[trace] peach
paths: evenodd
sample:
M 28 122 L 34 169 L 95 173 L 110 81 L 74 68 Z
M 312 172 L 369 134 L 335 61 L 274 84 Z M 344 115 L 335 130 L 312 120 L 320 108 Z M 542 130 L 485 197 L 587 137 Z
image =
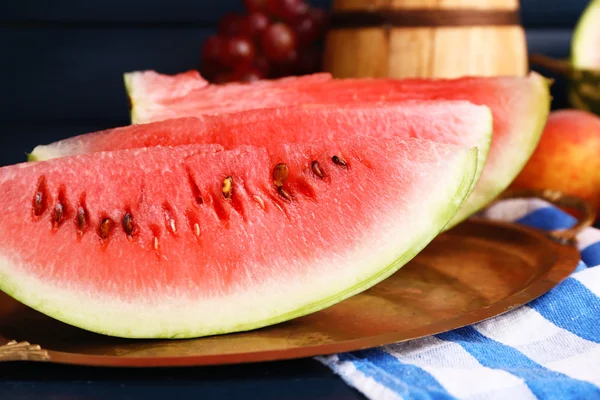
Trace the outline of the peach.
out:
M 550 114 L 539 144 L 527 164 L 511 185 L 517 188 L 552 189 L 582 198 L 590 203 L 596 211 L 600 211 L 600 117 L 596 115 L 585 111 L 570 109 L 554 111 Z

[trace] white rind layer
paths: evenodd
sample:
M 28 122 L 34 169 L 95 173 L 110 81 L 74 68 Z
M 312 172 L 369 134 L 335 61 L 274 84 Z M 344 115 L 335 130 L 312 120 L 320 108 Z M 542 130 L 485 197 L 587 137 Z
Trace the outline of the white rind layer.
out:
M 147 118 L 143 112 L 144 118 L 139 118 L 140 111 L 150 110 L 153 113 L 165 108 L 156 106 L 155 100 L 167 97 L 176 98 L 185 96 L 193 90 L 200 89 L 209 83 L 198 75 L 186 80 L 180 81 L 173 85 L 170 78 L 164 76 L 153 71 L 137 71 L 135 72 L 125 73 L 123 77 L 126 90 L 131 99 L 132 103 L 137 105 L 131 109 L 131 117 L 132 123 L 136 123 L 135 121 Z M 147 91 L 149 81 L 163 81 L 164 85 L 158 84 L 150 85 L 151 91 Z M 138 110 L 138 103 L 142 105 Z
M 528 111 L 523 115 L 534 116 L 521 119 L 519 124 L 513 128 L 517 134 L 513 134 L 505 138 L 508 142 L 504 144 L 505 151 L 488 155 L 486 167 L 472 193 L 447 227 L 449 229 L 455 226 L 488 205 L 510 186 L 529 160 L 538 145 L 550 111 L 550 98 L 549 86 L 545 78 L 537 74 L 531 74 L 528 79 L 532 82 L 534 89 L 522 106 Z
M 145 111 L 147 108 L 152 109 L 153 101 L 147 101 L 146 99 L 152 98 L 150 93 L 148 93 L 141 89 L 146 87 L 143 83 L 143 72 L 133 72 L 124 74 L 124 83 L 127 93 L 130 98 L 130 100 L 135 106 L 131 108 L 130 117 L 133 125 L 140 119 L 139 114 L 144 114 L 141 110 Z M 137 81 L 141 81 L 142 83 L 138 84 Z
M 28 156 L 28 162 L 45 161 L 53 159 L 71 155 L 78 154 L 73 151 L 75 144 L 73 143 L 60 141 L 54 144 L 44 145 L 40 145 L 36 146 L 33 150 Z M 81 154 L 85 154 L 85 148 L 81 147 L 74 150 L 81 152 Z
M 14 256 L 0 253 L 0 288 L 24 304 L 64 322 L 92 331 L 108 335 L 133 338 L 178 338 L 195 337 L 254 329 L 298 317 L 322 309 L 369 288 L 392 274 L 418 254 L 441 230 L 454 215 L 471 190 L 477 163 L 477 149 L 470 149 L 458 153 L 452 163 L 448 165 L 441 180 L 445 184 L 431 189 L 430 195 L 423 199 L 416 199 L 422 212 L 417 215 L 394 215 L 394 204 L 386 204 L 386 218 L 378 221 L 357 241 L 358 245 L 352 248 L 335 247 L 310 267 L 298 266 L 299 271 L 321 271 L 309 276 L 284 277 L 275 275 L 260 287 L 254 287 L 231 296 L 197 301 L 185 301 L 185 292 L 179 297 L 161 298 L 158 306 L 155 298 L 145 302 L 144 297 L 129 303 L 91 293 L 78 291 L 74 280 L 70 288 L 40 280 L 27 273 L 29 266 L 14 262 Z

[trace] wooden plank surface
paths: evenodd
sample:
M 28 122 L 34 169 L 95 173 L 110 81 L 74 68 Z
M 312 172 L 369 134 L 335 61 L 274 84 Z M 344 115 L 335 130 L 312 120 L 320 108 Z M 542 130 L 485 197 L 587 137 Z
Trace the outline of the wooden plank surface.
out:
M 204 29 L 185 28 L 153 29 L 120 28 L 114 29 L 90 28 L 0 28 L 0 46 L 5 54 L 0 65 L 0 84 L 4 90 L 0 100 L 0 120 L 36 120 L 40 121 L 70 119 L 123 119 L 127 117 L 128 105 L 122 78 L 124 72 L 143 69 L 154 69 L 164 73 L 171 73 L 198 68 L 201 43 L 212 31 Z
M 215 21 L 226 11 L 239 11 L 243 9 L 241 0 L 196 1 L 184 0 L 130 0 L 126 1 L 116 0 L 92 1 L 64 0 L 41 1 L 37 0 L 21 0 L 12 2 L 0 12 L 0 22 L 13 21 L 91 22 L 171 24 L 175 22 L 209 24 Z M 569 27 L 573 25 L 589 0 L 521 0 L 522 17 L 524 25 L 529 28 L 540 27 Z M 324 7 L 329 7 L 331 0 L 308 0 L 312 4 Z
M 522 18 L 523 25 L 527 28 L 572 28 L 575 24 L 587 4 L 590 0 L 521 0 Z
M 7 9 L 0 13 L 0 21 L 43 21 L 66 22 L 81 21 L 92 22 L 145 23 L 170 24 L 174 22 L 215 23 L 224 12 L 240 12 L 244 11 L 242 0 L 193 0 L 131 0 L 124 1 L 120 0 L 86 1 L 76 0 L 54 0 L 50 1 L 28 0 L 19 0 L 11 3 Z M 331 4 L 331 0 L 309 0 L 308 3 L 320 7 L 327 7 Z
M 559 29 L 553 28 L 551 29 L 531 29 L 526 31 L 526 35 L 529 53 L 541 53 L 553 57 L 561 58 L 569 56 L 572 36 L 572 29 L 565 28 Z
M 173 73 L 198 68 L 200 48 L 203 41 L 212 31 L 199 28 L 168 28 L 163 29 L 117 28 L 112 29 L 94 28 L 0 28 L 0 47 L 4 49 L 4 58 L 0 65 L 0 82 L 4 93 L 0 98 L 0 120 L 16 121 L 81 120 L 125 120 L 128 116 L 128 106 L 121 75 L 128 70 L 154 69 L 164 73 Z M 563 57 L 569 53 L 570 29 L 556 30 L 529 30 L 527 34 L 529 52 L 541 52 L 552 56 Z

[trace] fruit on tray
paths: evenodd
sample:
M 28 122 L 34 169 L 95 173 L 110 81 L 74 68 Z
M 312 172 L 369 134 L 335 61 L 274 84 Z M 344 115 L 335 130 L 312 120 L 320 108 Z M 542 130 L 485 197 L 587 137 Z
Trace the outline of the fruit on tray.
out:
M 515 188 L 552 189 L 576 196 L 588 201 L 598 213 L 600 206 L 600 117 L 587 111 L 566 109 L 555 111 L 551 113 L 538 146 L 531 158 L 513 184 Z
M 475 184 L 485 166 L 492 136 L 492 116 L 488 107 L 474 105 L 465 101 L 406 101 L 382 103 L 360 103 L 341 105 L 296 106 L 268 109 L 252 110 L 224 115 L 205 115 L 198 118 L 188 117 L 138 125 L 133 125 L 80 135 L 46 145 L 37 146 L 28 157 L 32 162 L 79 154 L 162 145 L 167 146 L 206 143 L 217 143 L 228 148 L 244 145 L 260 146 L 268 149 L 283 143 L 300 143 L 314 141 L 334 141 L 353 135 L 383 137 L 394 136 L 408 138 L 413 137 L 478 148 L 478 162 Z
M 133 123 L 144 123 L 180 117 L 230 113 L 246 110 L 305 104 L 329 104 L 340 105 L 358 102 L 381 102 L 415 100 L 464 100 L 475 104 L 488 106 L 492 110 L 494 127 L 493 137 L 485 168 L 475 190 L 450 226 L 454 225 L 470 216 L 473 210 L 480 210 L 507 188 L 523 167 L 536 147 L 550 109 L 550 97 L 548 81 L 536 72 L 526 77 L 469 77 L 454 79 L 336 79 L 324 73 L 273 80 L 263 80 L 248 84 L 231 83 L 224 85 L 209 85 L 199 89 L 185 89 L 193 86 L 196 80 L 203 80 L 199 73 L 188 72 L 171 76 L 169 87 L 175 87 L 178 81 L 186 95 L 175 94 L 162 96 L 164 82 L 156 79 L 155 75 L 165 76 L 152 71 L 142 71 L 125 74 L 125 82 L 132 106 L 131 114 Z M 144 93 L 154 93 L 150 98 Z
M 220 18 L 216 33 L 207 38 L 202 44 L 201 57 L 201 71 L 212 83 L 223 83 L 234 81 L 249 82 L 261 79 L 314 73 L 320 71 L 321 53 L 319 42 L 327 31 L 328 15 L 324 9 L 311 6 L 302 0 L 248 0 L 244 2 L 246 14 L 228 13 Z
M 244 144 L 271 148 L 282 143 L 336 140 L 353 135 L 383 137 L 393 136 L 422 138 L 446 143 L 477 147 L 479 151 L 477 172 L 473 183 L 477 183 L 485 166 L 492 136 L 492 118 L 489 108 L 462 101 L 405 101 L 394 103 L 361 103 L 342 105 L 294 106 L 279 108 L 254 110 L 224 115 L 205 115 L 198 118 L 190 117 L 129 126 L 93 133 L 84 134 L 47 145 L 37 146 L 29 156 L 30 160 L 43 160 L 77 154 L 160 145 L 175 145 L 201 143 L 217 143 L 229 148 Z M 469 215 L 478 210 L 463 210 L 464 215 Z
M 0 186 L 3 217 L 0 221 L 0 289 L 25 304 L 60 321 L 103 334 L 131 338 L 185 338 L 247 330 L 273 324 L 320 310 L 373 286 L 399 269 L 428 244 L 453 217 L 471 189 L 477 166 L 477 149 L 419 139 L 352 135 L 333 142 L 288 143 L 266 149 L 244 145 L 226 150 L 215 144 L 156 147 L 86 154 L 0 168 Z

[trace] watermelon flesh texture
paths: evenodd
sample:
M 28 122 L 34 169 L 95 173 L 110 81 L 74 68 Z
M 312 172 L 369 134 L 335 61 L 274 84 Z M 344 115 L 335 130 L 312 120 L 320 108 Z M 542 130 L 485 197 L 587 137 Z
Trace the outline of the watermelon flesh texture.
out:
M 464 101 L 407 101 L 405 102 L 380 104 L 370 103 L 339 105 L 310 105 L 249 111 L 223 115 L 202 115 L 197 118 L 190 117 L 122 127 L 74 137 L 48 145 L 36 147 L 30 155 L 31 160 L 44 160 L 71 155 L 158 145 L 178 145 L 200 143 L 218 143 L 229 149 L 243 144 L 267 148 L 289 142 L 300 143 L 315 141 L 334 141 L 350 135 L 385 137 L 393 136 L 432 139 L 440 142 L 478 148 L 478 165 L 474 183 L 478 181 L 485 166 L 492 135 L 492 118 L 490 110 L 484 106 L 477 106 Z M 464 210 L 465 216 L 477 210 Z
M 588 5 L 582 14 L 574 30 L 571 46 L 572 50 L 571 59 L 573 65 L 577 68 L 595 70 L 600 69 L 600 50 L 597 45 L 600 41 L 600 1 L 596 0 L 592 0 Z
M 208 89 L 210 100 L 229 102 L 239 96 L 243 98 L 245 102 L 256 101 L 260 105 L 261 97 L 257 92 L 255 97 L 248 90 L 249 85 L 235 82 L 221 85 L 211 85 L 202 77 L 198 71 L 192 70 L 172 76 L 158 73 L 150 70 L 124 74 L 124 83 L 131 102 L 132 122 L 141 123 L 180 117 L 183 110 L 186 116 L 194 116 L 198 114 L 195 104 L 183 104 L 181 100 L 191 96 L 195 96 L 201 90 Z M 292 91 L 291 96 L 269 99 L 273 105 L 287 106 L 293 103 L 293 92 L 301 92 L 323 83 L 331 80 L 331 75 L 326 73 L 319 73 L 300 77 L 288 77 L 272 80 L 263 80 L 255 81 L 250 84 L 251 88 L 272 93 L 276 92 L 282 97 L 286 92 L 281 88 L 285 87 L 287 91 Z M 233 106 L 232 111 L 240 111 L 248 109 L 248 106 L 237 107 Z M 220 94 L 218 88 L 226 88 L 226 93 Z M 141 114 L 136 116 L 139 110 Z
M 189 71 L 180 74 L 181 79 L 178 81 L 171 80 L 168 75 L 164 75 L 153 71 L 144 71 L 130 76 L 126 81 L 127 90 L 133 97 L 147 99 L 151 101 L 160 101 L 170 96 L 178 98 L 183 97 L 194 90 L 203 88 L 209 85 L 209 82 L 204 79 L 200 74 L 195 71 Z
M 494 122 L 493 137 L 485 168 L 472 195 L 450 225 L 454 226 L 488 204 L 510 185 L 530 158 L 538 143 L 550 110 L 550 95 L 548 81 L 534 71 L 526 77 L 467 77 L 455 79 L 335 79 L 325 74 L 317 74 L 316 78 L 308 76 L 289 78 L 282 82 L 276 80 L 269 83 L 217 85 L 208 85 L 199 90 L 192 90 L 184 96 L 169 95 L 159 100 L 136 96 L 132 90 L 141 84 L 146 91 L 162 90 L 150 82 L 145 87 L 143 79 L 133 79 L 143 72 L 134 72 L 125 75 L 132 105 L 132 123 L 145 123 L 172 118 L 237 112 L 250 109 L 278 107 L 297 104 L 340 104 L 367 101 L 385 102 L 407 100 L 462 100 L 490 107 Z M 171 75 L 172 85 L 179 81 L 185 86 L 190 85 L 189 80 L 200 79 L 198 75 L 186 74 Z M 318 82 L 310 82 L 317 78 Z
M 195 145 L 145 148 L 74 156 L 0 168 L 0 183 L 4 216 L 0 222 L 0 288 L 20 302 L 67 323 L 102 334 L 132 338 L 185 338 L 247 330 L 277 323 L 323 309 L 370 287 L 392 274 L 424 248 L 451 219 L 469 192 L 476 171 L 477 149 L 416 139 L 353 137 L 331 144 L 282 144 L 269 150 L 245 145 L 225 151 L 219 145 Z M 277 163 L 286 163 L 290 172 L 281 192 L 275 187 L 271 173 Z M 332 161 L 334 154 L 345 160 L 346 167 Z M 313 161 L 318 161 L 321 178 L 315 172 Z M 229 176 L 232 190 L 223 191 Z M 61 218 L 57 218 L 57 204 L 62 204 Z

